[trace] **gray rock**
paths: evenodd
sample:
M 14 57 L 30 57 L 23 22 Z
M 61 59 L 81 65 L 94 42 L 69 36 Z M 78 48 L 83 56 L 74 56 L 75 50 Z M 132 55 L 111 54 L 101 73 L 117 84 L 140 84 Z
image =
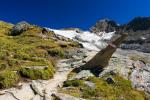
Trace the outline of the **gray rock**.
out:
M 41 96 L 39 95 L 35 95 L 32 100 L 43 100 Z
M 105 81 L 109 84 L 111 84 L 115 83 L 114 79 L 112 77 L 108 77 L 108 79 L 107 77 Z
M 65 57 L 70 58 L 76 59 L 79 60 L 84 58 L 87 57 L 87 56 L 84 50 L 68 50 L 70 51 L 65 51 Z
M 115 74 L 114 70 L 115 72 L 115 69 L 105 69 L 104 71 L 99 74 L 99 76 L 100 78 L 108 74 Z
M 56 34 L 54 34 L 54 38 L 57 40 L 67 41 L 71 40 L 70 39 L 60 35 Z
M 4 95 L 0 95 L 0 100 L 18 100 L 16 99 L 21 100 L 30 100 L 34 97 L 34 93 L 28 84 L 24 84 L 20 89 L 15 88 L 7 89 L 9 90 L 5 90 L 4 89 L 5 93 Z
M 93 89 L 95 88 L 95 83 L 88 81 L 83 82 L 89 87 Z
M 25 66 L 24 65 L 25 69 L 36 70 L 41 70 L 48 69 L 48 66 Z
M 22 33 L 22 32 L 27 30 L 31 25 L 26 22 L 22 21 L 24 22 L 20 22 L 15 25 L 12 29 L 11 31 L 11 35 L 18 35 Z
M 36 81 L 32 81 L 31 86 L 31 87 L 35 94 L 37 94 L 41 96 L 42 98 L 44 95 L 43 91 L 44 93 L 44 91 L 42 86 L 39 82 L 35 80 Z
M 82 71 L 77 74 L 77 75 L 72 78 L 73 80 L 76 79 L 86 79 L 90 77 L 93 77 L 95 75 L 89 71 L 91 70 L 82 70 Z
M 150 80 L 150 71 L 149 70 L 145 70 L 145 68 L 149 67 L 141 61 L 137 61 L 135 62 L 134 63 L 135 70 L 134 68 L 133 71 L 131 74 L 130 79 L 132 83 L 132 86 L 135 88 L 141 89 L 146 91 L 146 92 L 150 93 L 150 86 L 149 88 Z
M 95 26 L 91 27 L 90 31 L 91 29 L 91 32 L 97 33 L 106 31 L 104 32 L 111 32 L 116 31 L 116 30 L 118 26 L 116 23 L 116 22 L 113 21 L 108 19 L 103 19 L 105 20 L 101 20 L 97 22 Z

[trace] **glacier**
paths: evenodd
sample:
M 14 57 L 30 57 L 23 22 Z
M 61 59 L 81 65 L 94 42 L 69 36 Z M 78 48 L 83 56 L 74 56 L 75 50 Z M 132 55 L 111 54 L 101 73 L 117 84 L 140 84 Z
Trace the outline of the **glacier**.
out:
M 100 50 L 104 48 L 108 45 L 107 41 L 108 41 L 114 36 L 115 32 L 108 32 L 110 33 L 103 32 L 97 33 L 99 34 L 88 32 L 90 31 L 84 31 L 78 32 L 75 30 L 60 30 L 47 28 L 48 30 L 53 31 L 54 31 L 55 34 L 60 35 L 73 40 L 78 42 L 82 44 L 84 48 L 88 49 L 89 50 L 99 51 Z

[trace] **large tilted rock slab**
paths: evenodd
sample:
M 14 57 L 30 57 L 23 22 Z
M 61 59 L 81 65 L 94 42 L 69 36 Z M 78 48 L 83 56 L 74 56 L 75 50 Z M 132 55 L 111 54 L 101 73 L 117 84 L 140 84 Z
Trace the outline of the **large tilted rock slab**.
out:
M 5 93 L 2 95 L 0 95 L 0 100 L 31 100 L 34 96 L 35 95 L 31 88 L 30 89 L 30 85 L 28 84 L 23 83 L 21 88 L 19 89 L 14 88 L 8 89 L 7 89 L 3 91 Z
M 123 33 L 121 36 L 116 39 L 105 48 L 100 51 L 89 61 L 84 65 L 78 68 L 78 69 L 83 70 L 87 70 L 92 69 L 98 67 L 102 67 L 102 68 L 107 66 L 110 59 L 113 54 L 120 45 L 125 39 L 127 37 L 127 33 Z

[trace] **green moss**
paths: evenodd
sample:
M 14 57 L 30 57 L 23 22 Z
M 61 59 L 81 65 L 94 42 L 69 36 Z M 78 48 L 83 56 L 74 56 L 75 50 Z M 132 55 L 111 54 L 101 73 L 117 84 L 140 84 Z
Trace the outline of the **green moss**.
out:
M 132 88 L 131 83 L 129 80 L 125 80 L 125 79 L 116 74 L 116 75 L 111 76 L 115 81 L 116 82 L 112 84 L 108 84 L 105 80 L 107 76 L 108 78 L 108 75 L 104 76 L 103 78 L 91 77 L 90 78 L 86 80 L 82 80 L 83 81 L 82 82 L 86 81 L 90 81 L 94 83 L 95 83 L 95 88 L 91 88 L 85 85 L 79 84 L 72 89 L 64 90 L 60 90 L 60 92 L 69 93 L 67 94 L 74 95 L 76 92 L 76 96 L 78 96 L 86 99 L 93 100 L 100 100 L 98 99 L 107 100 L 121 100 L 119 99 L 128 100 L 150 100 L 149 97 L 150 99 L 150 97 L 143 92 L 142 91 L 138 91 Z M 73 86 L 72 83 L 68 82 L 67 85 L 68 86 Z M 81 80 L 74 80 L 76 81 L 78 81 L 76 82 L 81 81 Z
M 80 47 L 80 44 L 77 42 L 70 42 L 68 45 L 72 47 Z
M 62 48 L 58 47 L 56 48 L 55 48 L 48 50 L 48 54 L 52 56 L 64 57 L 64 52 Z
M 83 81 L 84 80 L 67 80 L 69 81 L 65 81 L 64 84 L 65 87 L 71 86 L 75 86 L 76 87 L 80 86 L 84 84 Z
M 4 62 L 0 62 L 0 70 L 5 70 L 8 65 Z
M 19 70 L 20 75 L 23 77 L 24 77 L 36 80 L 37 79 L 43 79 L 44 80 L 52 78 L 54 73 L 54 69 L 52 65 L 47 68 L 41 69 L 36 68 L 38 69 L 27 68 L 23 67 Z
M 3 71 L 5 72 L 1 72 L 0 75 L 0 89 L 12 87 L 12 86 L 16 85 L 17 81 L 18 83 L 19 77 L 16 73 L 17 72 L 7 71 Z
M 4 60 L 8 55 L 7 56 L 7 52 L 2 50 L 0 53 L 0 60 Z
M 0 21 L 0 36 L 4 36 L 10 32 L 10 30 L 13 26 L 13 24 L 4 22 L 5 21 Z

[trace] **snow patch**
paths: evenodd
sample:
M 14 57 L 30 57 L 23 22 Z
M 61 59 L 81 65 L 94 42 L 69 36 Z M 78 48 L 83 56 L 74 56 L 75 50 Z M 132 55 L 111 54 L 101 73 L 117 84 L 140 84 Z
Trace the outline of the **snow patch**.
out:
M 89 50 L 99 51 L 101 49 L 107 46 L 107 42 L 106 41 L 110 40 L 113 36 L 115 32 L 108 32 L 110 33 L 103 32 L 97 33 L 99 34 L 88 32 L 90 31 L 85 31 L 78 33 L 74 30 L 60 30 L 52 29 L 48 28 L 49 30 L 54 31 L 55 34 L 63 36 L 78 42 L 82 44 L 84 48 L 88 49 Z

